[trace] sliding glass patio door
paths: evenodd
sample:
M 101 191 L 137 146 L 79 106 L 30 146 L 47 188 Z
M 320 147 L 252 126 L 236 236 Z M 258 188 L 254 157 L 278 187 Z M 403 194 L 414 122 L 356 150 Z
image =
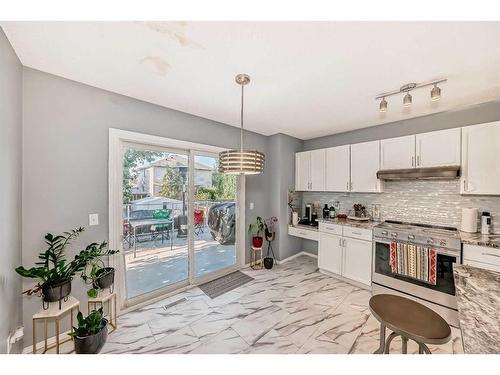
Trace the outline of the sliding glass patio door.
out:
M 238 267 L 237 244 L 237 207 L 238 177 L 218 173 L 218 158 L 216 154 L 204 153 L 191 150 L 180 150 L 123 141 L 121 154 L 122 182 L 121 195 L 122 199 L 120 235 L 123 262 L 125 301 L 128 306 L 143 302 L 162 294 L 193 284 L 197 284 L 234 270 Z

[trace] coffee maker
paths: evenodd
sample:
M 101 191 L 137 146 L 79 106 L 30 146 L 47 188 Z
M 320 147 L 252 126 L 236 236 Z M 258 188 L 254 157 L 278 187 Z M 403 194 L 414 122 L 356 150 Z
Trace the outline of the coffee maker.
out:
M 305 203 L 305 214 L 299 222 L 299 224 L 307 225 L 316 226 L 318 225 L 317 216 L 318 215 L 314 212 L 313 205 L 309 203 Z

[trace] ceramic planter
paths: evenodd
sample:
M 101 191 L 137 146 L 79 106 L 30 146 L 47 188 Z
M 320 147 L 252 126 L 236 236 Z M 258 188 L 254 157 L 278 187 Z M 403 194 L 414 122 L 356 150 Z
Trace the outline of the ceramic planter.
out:
M 254 236 L 252 239 L 252 243 L 253 247 L 260 248 L 262 247 L 263 243 L 263 237 L 259 236 Z
M 50 302 L 59 302 L 59 308 L 61 308 L 62 299 L 66 301 L 71 292 L 71 278 L 56 284 L 51 285 L 45 284 L 47 283 L 42 284 L 42 294 L 43 308 L 47 309 Z
M 96 278 L 94 284 L 94 288 L 103 290 L 112 287 L 114 283 L 115 269 L 112 267 L 106 267 L 99 269 L 96 273 Z
M 105 325 L 103 329 L 97 333 L 93 335 L 81 337 L 78 336 L 74 337 L 75 352 L 78 354 L 95 354 L 99 353 L 106 342 L 108 334 L 108 324 L 107 320 L 103 319 Z
M 272 269 L 274 263 L 274 259 L 270 257 L 265 257 L 264 260 L 264 267 L 267 269 Z

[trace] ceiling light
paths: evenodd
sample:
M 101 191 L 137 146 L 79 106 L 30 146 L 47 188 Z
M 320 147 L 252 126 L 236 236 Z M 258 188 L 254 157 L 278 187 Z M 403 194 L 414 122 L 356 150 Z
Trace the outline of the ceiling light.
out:
M 380 113 L 384 113 L 387 112 L 387 100 L 386 102 L 385 97 L 383 97 L 381 103 L 380 101 L 379 110 Z
M 431 99 L 432 101 L 436 101 L 440 100 L 441 96 L 441 90 L 436 83 L 431 91 Z
M 235 79 L 236 83 L 241 86 L 241 106 L 240 119 L 241 123 L 240 130 L 240 150 L 230 150 L 219 153 L 219 172 L 227 174 L 242 174 L 246 175 L 259 174 L 263 173 L 264 169 L 265 158 L 264 154 L 256 150 L 244 150 L 243 145 L 243 115 L 244 93 L 244 86 L 250 82 L 250 77 L 245 74 L 238 74 Z
M 412 97 L 410 93 L 408 92 L 407 92 L 403 99 L 403 103 L 404 107 L 408 107 L 411 106 L 412 102 Z

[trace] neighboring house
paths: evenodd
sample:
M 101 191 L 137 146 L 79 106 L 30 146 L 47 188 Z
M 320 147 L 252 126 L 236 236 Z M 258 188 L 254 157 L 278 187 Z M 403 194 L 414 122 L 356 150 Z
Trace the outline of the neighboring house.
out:
M 136 185 L 132 188 L 133 200 L 149 197 L 158 197 L 162 181 L 168 167 L 176 169 L 187 181 L 188 164 L 188 160 L 185 156 L 174 154 L 169 154 L 166 158 L 149 163 L 136 169 L 137 176 Z M 208 187 L 212 185 L 212 175 L 216 170 L 208 165 L 197 162 L 195 164 L 195 182 L 194 180 L 195 187 Z

